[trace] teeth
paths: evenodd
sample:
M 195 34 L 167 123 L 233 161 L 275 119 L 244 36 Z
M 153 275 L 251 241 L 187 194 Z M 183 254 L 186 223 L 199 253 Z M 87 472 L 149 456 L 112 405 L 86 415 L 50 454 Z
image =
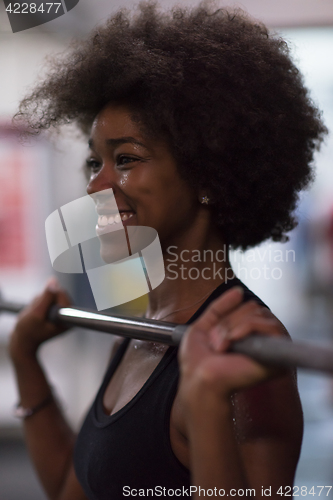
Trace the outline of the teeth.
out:
M 104 227 L 105 226 L 108 224 L 108 220 L 106 216 L 101 216 L 103 217 L 100 217 L 98 222 L 100 226 Z
M 130 218 L 135 214 L 132 213 L 123 213 L 121 216 L 121 220 L 124 221 Z
M 110 217 L 104 216 L 99 216 L 98 219 L 98 224 L 100 227 L 104 227 L 108 225 L 115 224 L 113 223 L 118 224 L 121 220 L 124 221 L 130 218 L 134 215 L 133 213 L 127 214 L 129 213 L 123 213 L 122 215 L 118 214 L 114 216 L 108 216 Z

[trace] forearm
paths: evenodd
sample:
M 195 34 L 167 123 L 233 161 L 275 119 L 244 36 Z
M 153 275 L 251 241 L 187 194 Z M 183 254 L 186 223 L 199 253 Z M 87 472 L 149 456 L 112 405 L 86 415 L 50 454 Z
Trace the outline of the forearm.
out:
M 297 390 L 289 375 L 274 381 L 268 381 L 277 373 L 243 355 L 228 352 L 231 342 L 242 339 L 254 332 L 277 337 L 287 335 L 282 324 L 265 308 L 252 301 L 243 303 L 243 292 L 236 287 L 216 299 L 185 334 L 180 347 L 179 355 L 181 374 L 178 395 L 180 407 L 184 408 L 183 417 L 179 423 L 179 430 L 188 438 L 193 485 L 211 489 L 224 488 L 226 495 L 235 496 L 230 490 L 249 488 L 252 496 L 262 497 L 261 488 L 272 487 L 272 498 L 278 498 L 278 488 L 282 485 L 292 485 L 300 449 L 302 430 L 302 419 Z M 230 394 L 239 394 L 239 405 L 234 407 L 237 427 L 233 425 L 233 408 L 230 402 Z M 251 391 L 261 383 L 261 397 Z
M 248 487 L 246 477 L 235 436 L 231 405 L 227 398 L 223 401 L 220 396 L 208 391 L 202 391 L 197 393 L 194 404 L 192 405 L 188 420 L 188 435 L 190 446 L 190 456 L 193 485 L 206 489 L 224 489 L 226 494 L 232 489 L 244 489 Z
M 55 500 L 59 497 L 69 470 L 75 437 L 56 402 L 52 402 L 32 416 L 24 419 L 24 428 L 27 446 L 33 462 L 42 483 L 50 499 Z M 10 352 L 15 370 L 20 397 L 20 402 L 23 407 L 32 408 L 36 406 L 46 399 L 52 390 L 39 363 L 36 355 Z

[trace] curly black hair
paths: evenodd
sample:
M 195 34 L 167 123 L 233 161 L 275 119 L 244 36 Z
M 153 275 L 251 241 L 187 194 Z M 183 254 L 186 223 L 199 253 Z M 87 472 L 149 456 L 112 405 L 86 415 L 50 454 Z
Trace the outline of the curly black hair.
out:
M 127 104 L 147 132 L 167 139 L 182 176 L 196 188 L 207 190 L 214 202 L 213 208 L 226 242 L 232 247 L 245 249 L 270 238 L 275 241 L 286 241 L 286 233 L 297 225 L 293 214 L 300 190 L 308 186 L 313 178 L 312 164 L 314 151 L 318 148 L 327 130 L 303 83 L 302 77 L 291 60 L 286 42 L 276 35 L 271 35 L 263 24 L 251 21 L 241 10 L 215 9 L 204 3 L 193 9 L 175 8 L 163 14 L 154 2 L 140 4 L 135 16 L 122 9 L 111 17 L 106 24 L 96 29 L 86 41 L 77 43 L 65 57 L 54 61 L 48 76 L 21 104 L 15 119 L 27 121 L 31 134 L 38 134 L 41 130 L 71 122 L 75 123 L 87 134 L 94 118 L 103 107 L 111 102 Z

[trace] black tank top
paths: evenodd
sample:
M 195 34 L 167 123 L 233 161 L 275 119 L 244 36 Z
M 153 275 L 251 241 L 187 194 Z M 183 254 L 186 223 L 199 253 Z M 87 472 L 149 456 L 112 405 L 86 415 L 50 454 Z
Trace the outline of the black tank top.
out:
M 176 495 L 183 497 L 188 495 L 190 484 L 190 471 L 181 464 L 172 451 L 170 440 L 170 413 L 177 389 L 179 370 L 177 360 L 177 347 L 169 347 L 156 368 L 141 389 L 132 400 L 116 413 L 110 416 L 106 415 L 103 409 L 103 398 L 107 385 L 120 362 L 129 344 L 128 338 L 120 346 L 107 371 L 100 389 L 79 433 L 74 454 L 74 462 L 76 474 L 89 500 L 118 500 L 134 496 L 136 491 L 138 497 L 145 496 L 152 498 L 168 497 L 168 490 L 177 491 Z M 188 323 L 193 322 L 213 300 L 230 288 L 236 285 L 244 287 L 244 301 L 253 299 L 265 305 L 236 278 L 219 286 L 191 318 Z

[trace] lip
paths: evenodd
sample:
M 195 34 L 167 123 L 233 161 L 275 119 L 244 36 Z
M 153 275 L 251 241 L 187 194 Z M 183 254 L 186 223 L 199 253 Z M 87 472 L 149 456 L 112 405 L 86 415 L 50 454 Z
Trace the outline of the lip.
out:
M 97 205 L 96 210 L 97 214 L 100 216 L 106 215 L 107 216 L 119 214 L 129 212 L 134 212 L 133 210 L 124 208 L 119 208 L 115 210 L 113 206 L 113 208 L 108 208 L 104 206 L 102 207 L 98 207 Z

